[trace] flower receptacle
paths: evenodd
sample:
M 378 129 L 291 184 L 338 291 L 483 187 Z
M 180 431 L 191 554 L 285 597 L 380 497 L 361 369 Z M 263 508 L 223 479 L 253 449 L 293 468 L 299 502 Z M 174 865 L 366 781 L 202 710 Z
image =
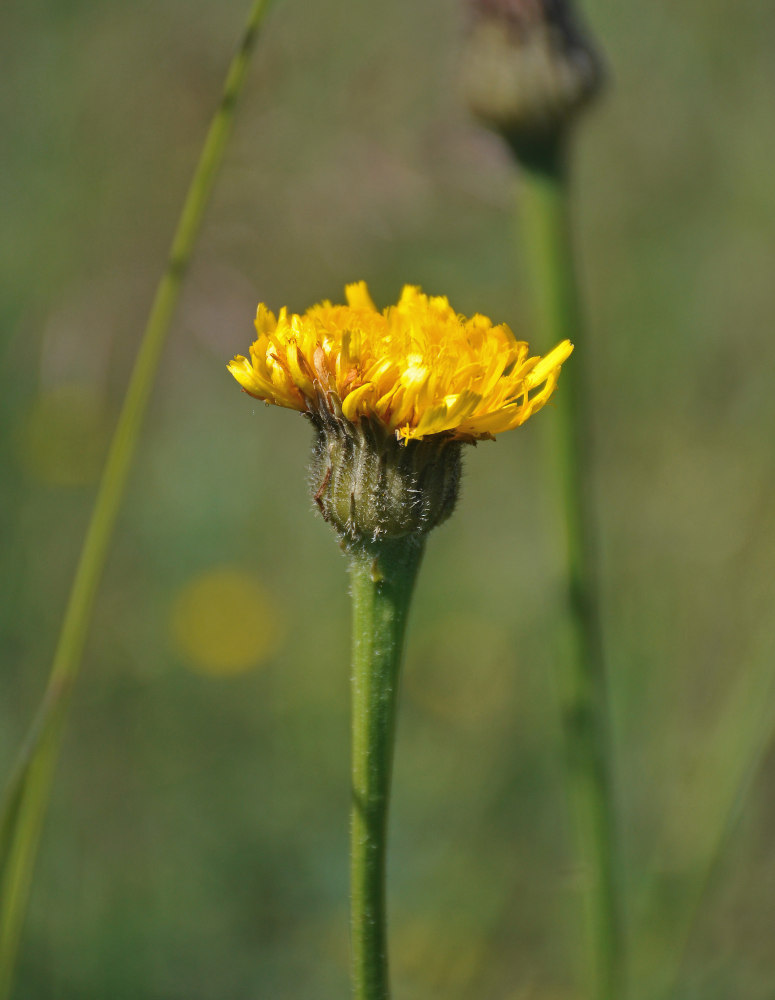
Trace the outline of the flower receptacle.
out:
M 330 412 L 311 417 L 316 430 L 310 474 L 310 486 L 314 500 L 325 520 L 331 524 L 345 542 L 374 542 L 411 536 L 423 536 L 450 516 L 457 500 L 461 471 L 461 443 L 443 434 L 403 443 L 374 421 L 363 417 L 355 424 Z

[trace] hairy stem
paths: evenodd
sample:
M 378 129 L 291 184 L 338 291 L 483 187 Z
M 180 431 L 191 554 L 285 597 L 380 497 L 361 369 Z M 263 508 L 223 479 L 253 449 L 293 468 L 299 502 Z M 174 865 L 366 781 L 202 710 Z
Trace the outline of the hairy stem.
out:
M 389 996 L 385 876 L 387 825 L 399 676 L 406 622 L 414 584 L 423 552 L 423 541 L 410 537 L 355 549 L 350 554 L 351 591 L 353 604 L 352 683 L 351 914 L 352 984 L 354 1000 L 386 1000 Z

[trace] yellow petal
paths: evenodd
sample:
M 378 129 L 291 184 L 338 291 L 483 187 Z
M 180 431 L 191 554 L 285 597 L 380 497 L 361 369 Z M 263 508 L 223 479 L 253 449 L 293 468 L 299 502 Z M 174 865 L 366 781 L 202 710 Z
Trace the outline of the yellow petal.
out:
M 346 285 L 345 292 L 347 300 L 349 306 L 354 309 L 363 309 L 376 311 L 376 308 L 370 295 L 365 280 Z
M 255 327 L 259 337 L 263 334 L 274 332 L 277 326 L 277 320 L 274 314 L 261 302 L 257 309 L 257 313 L 255 321 Z
M 366 383 L 349 393 L 346 398 L 342 401 L 342 411 L 347 420 L 354 422 L 359 415 L 366 415 L 369 411 L 369 404 L 376 398 L 376 387 L 371 383 Z
M 566 339 L 556 346 L 545 356 L 541 358 L 532 370 L 528 378 L 528 384 L 531 388 L 541 383 L 549 374 L 553 369 L 559 367 L 569 357 L 573 350 L 573 346 L 570 341 Z
M 346 306 L 322 302 L 301 315 L 289 314 L 284 306 L 276 317 L 261 303 L 256 315 L 257 338 L 250 348 L 250 358 L 236 357 L 228 368 L 237 380 L 253 396 L 299 410 L 328 410 L 335 404 L 318 386 L 338 394 L 345 419 L 358 420 L 365 415 L 407 440 L 442 434 L 465 438 L 488 437 L 524 422 L 547 402 L 556 388 L 560 367 L 574 348 L 565 340 L 543 357 L 529 357 L 529 347 L 504 324 L 496 325 L 479 313 L 469 319 L 456 313 L 445 296 L 427 296 L 418 286 L 404 285 L 398 304 L 378 312 L 363 280 L 346 286 Z

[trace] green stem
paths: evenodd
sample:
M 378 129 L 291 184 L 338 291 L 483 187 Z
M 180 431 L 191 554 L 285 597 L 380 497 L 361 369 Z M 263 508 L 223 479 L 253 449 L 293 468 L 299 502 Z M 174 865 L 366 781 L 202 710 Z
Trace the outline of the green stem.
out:
M 590 455 L 588 408 L 591 397 L 586 385 L 587 350 L 583 335 L 573 258 L 569 217 L 567 170 L 563 143 L 559 141 L 522 158 L 522 205 L 526 244 L 544 347 L 568 337 L 576 346 L 576 352 L 565 367 L 554 407 L 554 455 L 564 514 L 566 543 L 567 593 L 570 639 L 560 678 L 563 701 L 563 725 L 569 765 L 569 779 L 579 851 L 585 871 L 585 901 L 592 959 L 592 995 L 600 1000 L 621 1000 L 624 987 L 624 938 L 616 840 L 608 686 L 605 673 L 594 561 L 595 548 L 593 507 L 589 493 Z
M 221 101 L 210 126 L 174 236 L 167 266 L 158 286 L 114 433 L 66 609 L 46 693 L 8 787 L 0 823 L 0 1000 L 8 998 L 37 847 L 47 805 L 67 706 L 80 663 L 95 598 L 162 351 L 233 122 L 236 103 L 243 88 L 250 56 L 270 0 L 255 0 L 238 50 L 231 61 Z
M 393 755 L 398 684 L 406 622 L 413 589 L 423 550 L 423 541 L 411 536 L 350 551 L 351 590 L 353 605 L 352 684 L 351 917 L 352 981 L 354 1000 L 386 1000 L 389 996 L 385 886 L 387 820 Z

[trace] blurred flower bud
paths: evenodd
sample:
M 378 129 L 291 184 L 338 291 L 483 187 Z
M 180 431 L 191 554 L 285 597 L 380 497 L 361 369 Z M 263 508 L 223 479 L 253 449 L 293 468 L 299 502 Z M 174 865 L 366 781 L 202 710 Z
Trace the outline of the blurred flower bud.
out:
M 483 123 L 501 133 L 520 157 L 559 139 L 580 110 L 599 90 L 602 80 L 601 60 L 574 18 L 568 0 L 466 0 L 471 16 L 463 57 L 462 76 L 465 96 L 472 111 Z

